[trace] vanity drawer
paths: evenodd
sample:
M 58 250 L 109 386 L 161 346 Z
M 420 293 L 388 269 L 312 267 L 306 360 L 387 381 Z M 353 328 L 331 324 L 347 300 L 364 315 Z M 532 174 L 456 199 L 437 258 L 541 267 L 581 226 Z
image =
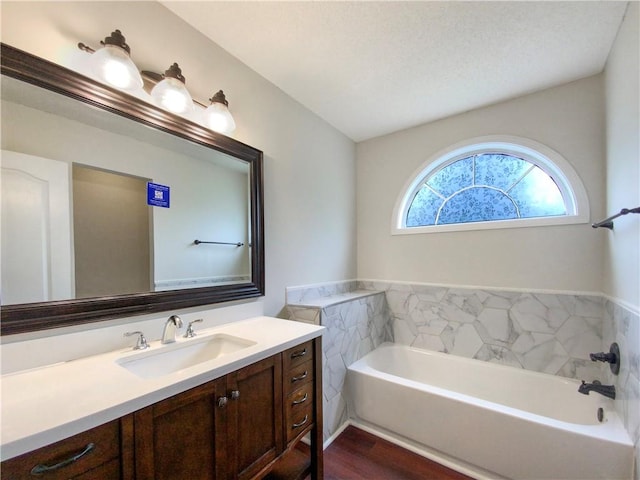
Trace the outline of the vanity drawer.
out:
M 307 361 L 312 360 L 313 356 L 313 341 L 308 341 L 304 343 L 285 351 L 283 355 L 283 369 L 285 372 Z
M 311 360 L 294 367 L 289 370 L 284 372 L 285 394 L 286 396 L 303 385 L 312 381 L 314 377 L 313 362 Z
M 3 479 L 16 480 L 27 479 L 32 480 L 39 477 L 53 480 L 72 479 L 79 478 L 83 479 L 98 478 L 90 471 L 95 469 L 95 473 L 104 480 L 115 480 L 120 478 L 120 426 L 119 419 L 108 423 L 45 447 L 5 461 L 0 466 Z M 35 473 L 31 473 L 33 469 L 37 469 Z M 39 475 L 38 470 L 43 471 Z
M 286 419 L 286 440 L 287 444 L 308 430 L 313 424 L 313 403 L 309 402 L 304 408 L 291 410 Z
M 286 401 L 286 414 L 287 418 L 304 409 L 309 405 L 313 403 L 313 383 L 308 382 L 304 385 L 287 396 Z

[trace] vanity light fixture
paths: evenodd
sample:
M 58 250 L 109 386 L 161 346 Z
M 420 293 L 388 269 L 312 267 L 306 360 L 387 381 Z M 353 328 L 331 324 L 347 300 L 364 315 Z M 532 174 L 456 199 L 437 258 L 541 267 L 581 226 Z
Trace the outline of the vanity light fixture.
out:
M 204 113 L 204 120 L 206 125 L 211 129 L 220 133 L 229 134 L 235 130 L 236 126 L 235 122 L 228 108 L 228 102 L 222 90 L 220 90 L 210 99 L 211 105 L 207 107 Z
M 134 90 L 143 87 L 143 81 L 139 72 L 136 66 L 130 58 L 130 48 L 126 43 L 125 39 L 120 30 L 116 29 L 112 34 L 100 42 L 103 47 L 97 50 L 94 50 L 81 42 L 77 46 L 82 50 L 92 53 L 90 63 L 92 70 L 101 80 L 110 85 L 123 90 Z
M 162 108 L 176 114 L 184 115 L 192 112 L 196 103 L 203 111 L 198 120 L 210 129 L 219 133 L 229 135 L 235 130 L 236 124 L 228 108 L 228 102 L 222 90 L 218 91 L 211 99 L 208 107 L 200 102 L 193 100 L 185 85 L 186 81 L 178 64 L 174 63 L 162 74 L 150 71 L 139 71 L 130 57 L 130 48 L 120 30 L 116 29 L 111 35 L 100 42 L 103 47 L 96 50 L 82 43 L 78 43 L 78 47 L 85 52 L 91 53 L 90 68 L 101 81 L 114 87 L 124 90 L 132 90 L 143 89 L 150 95 L 153 102 Z
M 174 113 L 183 114 L 190 112 L 193 108 L 193 101 L 191 96 L 185 86 L 185 79 L 177 63 L 172 63 L 174 64 L 165 71 L 163 79 L 155 85 L 151 91 L 151 95 L 154 101 L 160 106 Z

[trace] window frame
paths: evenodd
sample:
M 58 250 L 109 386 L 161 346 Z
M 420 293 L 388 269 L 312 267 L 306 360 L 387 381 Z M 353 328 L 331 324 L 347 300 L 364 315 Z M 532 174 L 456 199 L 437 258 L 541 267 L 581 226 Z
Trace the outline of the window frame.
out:
M 441 150 L 428 158 L 419 168 L 415 170 L 403 187 L 396 201 L 392 216 L 392 235 L 416 234 L 476 230 L 549 226 L 588 223 L 590 215 L 588 198 L 583 183 L 574 168 L 564 157 L 554 150 L 538 142 L 525 138 L 501 135 L 472 138 L 458 143 Z M 487 221 L 407 227 L 406 222 L 408 210 L 415 195 L 425 183 L 426 179 L 435 172 L 461 159 L 480 153 L 503 153 L 521 158 L 539 167 L 555 181 L 566 203 L 568 215 L 556 216 Z

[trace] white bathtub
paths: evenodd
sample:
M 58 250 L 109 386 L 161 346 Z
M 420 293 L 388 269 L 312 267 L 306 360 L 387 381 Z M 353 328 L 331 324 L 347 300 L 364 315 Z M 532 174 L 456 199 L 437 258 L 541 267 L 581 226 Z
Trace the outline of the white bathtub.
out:
M 349 367 L 347 378 L 352 411 L 358 424 L 372 427 L 421 450 L 427 456 L 441 460 L 459 470 L 478 478 L 547 479 L 623 479 L 632 479 L 633 463 L 633 445 L 614 409 L 613 401 L 593 392 L 589 396 L 578 393 L 579 381 L 393 344 L 384 344 Z M 605 410 L 602 424 L 597 418 L 598 407 Z

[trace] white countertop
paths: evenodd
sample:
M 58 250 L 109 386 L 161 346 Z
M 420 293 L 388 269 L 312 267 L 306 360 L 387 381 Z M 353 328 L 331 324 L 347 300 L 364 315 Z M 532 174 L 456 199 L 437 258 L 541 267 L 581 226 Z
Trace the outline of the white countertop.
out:
M 142 379 L 115 362 L 141 353 L 130 348 L 1 376 L 2 399 L 1 406 L 2 421 L 0 456 L 3 461 L 87 430 L 209 381 L 321 335 L 324 328 L 304 323 L 267 317 L 258 317 L 226 324 L 198 332 L 198 336 L 193 339 L 178 338 L 177 343 L 201 340 L 206 336 L 221 333 L 239 337 L 256 342 L 251 346 L 179 371 L 154 378 Z M 145 352 L 172 347 L 151 341 L 151 348 Z

